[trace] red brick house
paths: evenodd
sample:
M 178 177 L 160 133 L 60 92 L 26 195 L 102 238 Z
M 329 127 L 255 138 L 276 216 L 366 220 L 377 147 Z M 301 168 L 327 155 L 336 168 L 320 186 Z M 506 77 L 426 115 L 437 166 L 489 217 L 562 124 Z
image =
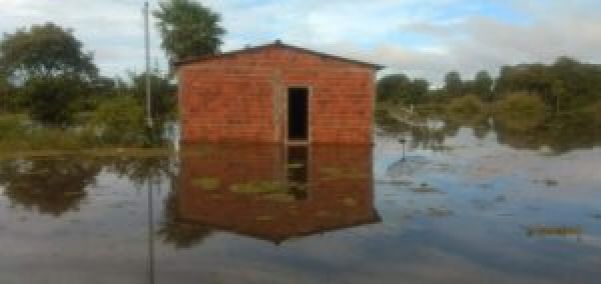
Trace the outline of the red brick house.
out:
M 182 139 L 184 143 L 205 142 L 224 142 L 307 143 L 372 144 L 372 138 L 375 91 L 375 74 L 382 66 L 339 57 L 277 42 L 269 44 L 226 53 L 178 62 L 178 74 L 180 82 L 179 99 L 182 128 Z

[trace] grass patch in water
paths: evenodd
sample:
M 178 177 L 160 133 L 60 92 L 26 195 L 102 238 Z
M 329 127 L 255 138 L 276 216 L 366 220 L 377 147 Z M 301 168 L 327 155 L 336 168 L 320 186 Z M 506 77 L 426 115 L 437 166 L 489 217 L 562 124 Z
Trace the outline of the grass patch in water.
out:
M 349 207 L 353 207 L 357 206 L 358 202 L 353 198 L 349 197 L 347 197 L 342 200 L 342 201 L 345 206 Z
M 432 187 L 425 183 L 421 183 L 419 187 L 415 187 L 410 189 L 412 192 L 417 193 L 443 193 L 443 192 L 433 187 Z
M 538 225 L 534 226 L 526 226 L 526 234 L 531 237 L 534 236 L 542 237 L 553 236 L 558 236 L 562 237 L 571 236 L 579 236 L 583 234 L 583 229 L 579 226 L 572 226 L 574 227 L 566 226 L 545 226 Z
M 217 190 L 222 182 L 217 178 L 211 177 L 202 177 L 200 178 L 196 178 L 192 180 L 192 184 L 204 190 L 211 191 Z
M 293 195 L 285 193 L 270 193 L 272 194 L 267 194 L 261 197 L 261 199 L 278 202 L 285 203 L 290 203 L 296 201 L 296 199 Z
M 431 217 L 446 217 L 451 216 L 454 214 L 453 211 L 443 207 L 439 208 L 435 208 L 431 207 L 433 208 L 428 208 L 427 214 Z
M 301 163 L 291 163 L 287 165 L 287 168 L 292 169 L 299 169 L 305 167 L 305 164 Z
M 266 222 L 275 220 L 276 219 L 272 216 L 260 216 L 256 217 L 256 220 L 262 222 Z
M 238 193 L 256 194 L 265 193 L 269 193 L 288 192 L 288 187 L 284 183 L 276 181 L 270 181 L 266 180 L 264 181 L 253 181 L 245 183 L 234 184 L 230 187 L 230 191 Z
M 361 179 L 366 178 L 366 174 L 362 173 L 355 169 L 346 168 L 330 167 L 325 167 L 320 169 L 320 172 L 323 176 L 323 180 L 343 180 L 347 179 L 350 180 Z

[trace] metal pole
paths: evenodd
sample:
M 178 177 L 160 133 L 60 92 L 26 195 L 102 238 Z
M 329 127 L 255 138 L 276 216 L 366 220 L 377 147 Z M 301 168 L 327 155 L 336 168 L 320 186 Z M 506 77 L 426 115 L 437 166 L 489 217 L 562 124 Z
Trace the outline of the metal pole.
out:
M 144 11 L 145 37 L 145 49 L 146 59 L 145 57 L 146 65 L 146 105 L 147 123 L 149 128 L 153 127 L 152 113 L 151 92 L 151 80 L 150 73 L 151 69 L 150 62 L 151 58 L 150 49 L 150 42 L 149 19 L 149 5 L 148 1 L 145 2 Z
M 148 264 L 149 284 L 155 284 L 155 262 L 154 239 L 154 203 L 152 181 L 152 177 L 150 177 L 148 181 L 147 189 L 148 193 L 148 252 Z

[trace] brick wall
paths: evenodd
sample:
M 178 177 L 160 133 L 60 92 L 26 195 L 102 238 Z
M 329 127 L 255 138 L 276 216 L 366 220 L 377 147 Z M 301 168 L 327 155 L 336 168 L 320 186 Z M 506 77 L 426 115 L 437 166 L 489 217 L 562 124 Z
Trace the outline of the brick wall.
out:
M 188 143 L 204 141 L 217 142 L 231 141 L 240 142 L 281 142 L 285 139 L 287 88 L 291 86 L 305 86 L 310 88 L 309 117 L 310 123 L 309 127 L 310 143 L 370 144 L 372 142 L 373 104 L 375 94 L 374 77 L 374 70 L 364 66 L 283 47 L 273 46 L 242 53 L 216 58 L 182 66 L 179 71 L 180 83 L 180 109 L 182 116 L 183 141 Z

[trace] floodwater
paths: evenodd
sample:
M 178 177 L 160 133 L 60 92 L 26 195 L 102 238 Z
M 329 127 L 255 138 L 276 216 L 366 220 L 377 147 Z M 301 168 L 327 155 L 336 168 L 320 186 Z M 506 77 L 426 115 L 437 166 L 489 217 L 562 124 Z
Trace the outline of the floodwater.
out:
M 387 125 L 378 127 L 375 147 L 324 146 L 285 148 L 276 146 L 210 145 L 185 146 L 176 154 L 115 152 L 111 155 L 78 154 L 46 157 L 0 159 L 0 283 L 356 283 L 601 283 L 601 148 L 596 136 L 556 139 L 552 136 L 509 132 L 488 123 L 469 126 L 429 120 L 425 126 Z

